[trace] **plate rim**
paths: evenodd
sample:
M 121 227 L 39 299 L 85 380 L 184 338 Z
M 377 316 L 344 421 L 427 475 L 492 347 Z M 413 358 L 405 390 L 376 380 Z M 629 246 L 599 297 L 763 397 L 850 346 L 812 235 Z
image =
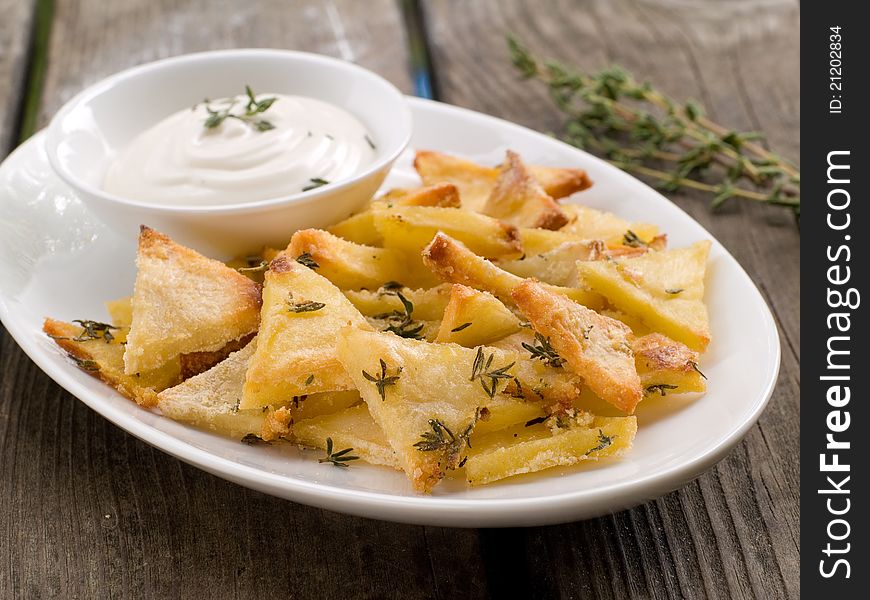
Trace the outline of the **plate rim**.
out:
M 748 283 L 760 302 L 762 317 L 767 324 L 765 338 L 773 352 L 772 368 L 767 374 L 763 389 L 746 417 L 732 426 L 716 444 L 688 460 L 666 468 L 661 472 L 594 487 L 539 496 L 516 498 L 452 498 L 448 496 L 401 496 L 390 493 L 339 487 L 333 484 L 308 481 L 266 471 L 219 456 L 133 418 L 96 397 L 65 368 L 61 368 L 36 353 L 36 346 L 27 343 L 33 331 L 11 319 L 5 293 L 0 288 L 0 320 L 11 336 L 30 359 L 55 382 L 90 408 L 126 432 L 161 451 L 220 478 L 288 500 L 357 516 L 420 525 L 472 527 L 536 526 L 575 521 L 627 509 L 674 490 L 704 473 L 721 460 L 741 441 L 766 408 L 776 386 L 781 364 L 781 341 L 777 325 L 770 308 L 762 293 L 733 255 L 697 221 L 659 192 L 631 175 L 582 150 L 553 139 L 572 151 L 581 153 L 584 159 L 656 194 L 696 225 L 737 269 L 738 275 Z M 432 100 L 408 97 L 413 116 L 417 118 L 419 111 L 457 112 L 491 126 L 520 130 L 525 133 L 545 135 L 526 127 L 488 114 Z M 11 151 L 3 164 L 30 145 L 44 142 L 44 129 Z

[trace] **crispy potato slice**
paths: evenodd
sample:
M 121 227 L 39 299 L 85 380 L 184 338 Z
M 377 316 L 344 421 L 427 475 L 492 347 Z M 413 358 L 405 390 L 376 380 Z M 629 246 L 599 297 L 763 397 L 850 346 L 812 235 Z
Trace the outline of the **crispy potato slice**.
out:
M 498 177 L 498 169 L 486 167 L 452 156 L 436 152 L 423 150 L 417 152 L 415 157 L 414 166 L 424 185 L 431 185 L 445 182 L 454 184 L 458 188 L 463 209 L 478 212 L 482 209 L 486 203 Z
M 392 250 L 360 245 L 340 238 L 323 230 L 309 229 L 297 231 L 293 236 L 286 252 L 294 259 L 306 253 L 317 264 L 316 271 L 341 289 L 378 288 L 386 282 L 398 280 L 407 272 L 402 255 Z
M 472 162 L 442 153 L 422 150 L 417 152 L 414 163 L 415 168 L 425 185 L 447 182 L 454 184 L 459 191 L 463 209 L 478 212 L 484 207 L 498 178 L 498 168 L 482 166 Z M 592 183 L 582 169 L 529 166 L 529 169 L 548 195 L 557 199 L 589 187 Z
M 454 184 L 446 183 L 439 183 L 434 185 L 408 189 L 400 188 L 391 190 L 376 200 L 372 201 L 369 208 L 327 228 L 328 232 L 349 241 L 368 246 L 380 246 L 383 240 L 380 234 L 374 227 L 374 208 L 388 208 L 394 206 L 430 206 L 459 208 L 460 204 L 459 192 Z
M 433 207 L 396 207 L 375 211 L 375 226 L 383 237 L 385 247 L 401 249 L 418 255 L 437 233 L 443 232 L 463 242 L 476 253 L 485 257 L 519 257 L 523 252 L 517 228 L 482 214 L 471 214 L 456 209 Z
M 232 353 L 222 362 L 174 387 L 164 390 L 157 395 L 157 405 L 165 416 L 183 422 L 233 438 L 240 439 L 250 434 L 260 436 L 268 413 L 259 408 L 251 410 L 238 410 L 246 369 L 254 353 L 256 342 L 251 342 L 240 350 Z
M 424 264 L 444 281 L 461 284 L 492 293 L 501 300 L 513 304 L 511 293 L 514 288 L 522 282 L 522 278 L 503 270 L 484 258 L 475 254 L 459 241 L 439 232 L 422 253 Z M 603 303 L 601 297 L 595 293 L 579 288 L 566 288 L 550 286 L 550 289 L 589 307 L 600 307 Z
M 560 228 L 559 231 L 582 239 L 599 239 L 611 244 L 619 244 L 626 240 L 627 235 L 630 240 L 633 233 L 637 238 L 636 243 L 650 243 L 658 234 L 658 226 L 646 223 L 631 223 L 611 213 L 572 203 L 562 204 L 562 209 L 569 217 L 569 222 Z
M 683 344 L 657 333 L 653 333 L 636 339 L 632 345 L 635 356 L 636 367 L 646 394 L 656 393 L 663 395 L 691 392 L 702 392 L 706 390 L 705 377 L 698 368 L 699 355 Z
M 293 426 L 292 433 L 297 442 L 307 447 L 326 450 L 327 438 L 333 439 L 334 451 L 339 451 L 346 448 L 352 448 L 351 454 L 372 464 L 388 466 L 399 470 L 403 470 L 396 454 L 379 427 L 372 418 L 366 403 L 358 405 L 336 412 L 296 422 Z
M 537 332 L 548 339 L 553 348 L 566 362 L 568 367 L 583 378 L 586 385 L 602 398 L 630 415 L 642 397 L 640 380 L 636 370 L 631 345 L 634 337 L 629 327 L 620 322 L 597 313 L 545 288 L 538 282 L 528 279 L 514 289 L 512 295 L 517 305 L 530 321 Z
M 707 310 L 703 301 L 706 264 L 710 246 L 710 241 L 700 241 L 688 247 L 647 253 L 638 257 L 617 259 L 610 261 L 586 262 L 577 263 L 578 275 L 582 283 L 601 293 L 616 308 L 628 314 L 637 316 L 652 329 L 685 344 L 694 350 L 703 351 L 710 341 L 710 334 Z
M 499 171 L 499 175 L 488 199 L 481 212 L 517 226 L 555 230 L 567 224 L 570 218 L 547 193 L 529 171 L 519 156 L 508 149 L 506 159 Z
M 400 293 L 414 305 L 413 317 L 431 321 L 440 320 L 450 299 L 451 284 L 442 284 L 433 288 L 425 289 L 415 289 L 404 287 L 391 286 L 374 291 L 364 290 L 345 290 L 344 294 L 363 315 L 371 317 L 392 312 L 400 312 L 405 309 L 398 295 Z
M 338 361 L 335 348 L 335 342 L 338 331 L 349 323 L 358 327 L 369 328 L 364 318 L 338 289 L 324 277 L 284 253 L 272 261 L 266 275 L 263 297 L 262 320 L 255 353 L 247 372 L 240 408 L 247 409 L 289 402 L 293 397 L 315 392 L 351 389 L 355 386 Z
M 479 352 L 452 344 L 436 344 L 406 339 L 390 334 L 370 332 L 348 327 L 341 331 L 338 340 L 338 356 L 364 398 L 375 421 L 381 428 L 395 451 L 401 465 L 417 490 L 427 492 L 444 477 L 445 470 L 457 468 L 466 450 L 468 437 L 491 396 L 483 388 L 491 382 L 487 379 L 470 379 L 474 366 L 487 361 L 478 358 Z M 478 366 L 489 372 L 508 367 L 512 361 L 507 354 L 499 350 L 488 350 L 485 355 L 493 359 Z M 492 381 L 496 392 L 503 387 L 503 378 Z
M 404 206 L 423 206 L 453 208 L 461 207 L 461 202 L 458 188 L 451 183 L 444 182 L 417 188 L 394 188 L 376 200 L 373 204 L 391 206 L 389 205 Z
M 516 332 L 520 329 L 519 319 L 503 304 L 491 294 L 460 284 L 454 284 L 451 289 L 450 300 L 447 305 L 435 341 L 443 343 L 451 342 L 470 348 L 500 339 Z
M 548 195 L 555 199 L 563 198 L 588 188 L 592 186 L 592 182 L 587 173 L 583 169 L 575 168 L 553 167 L 530 165 L 529 170 Z
M 80 368 L 114 388 L 122 395 L 143 406 L 152 407 L 157 403 L 157 393 L 179 382 L 180 377 L 178 360 L 171 361 L 156 370 L 129 375 L 125 373 L 123 356 L 125 349 L 126 330 L 110 331 L 114 338 L 107 342 L 103 337 L 86 339 L 85 331 L 82 326 L 46 318 L 42 330 L 69 354 Z
M 166 236 L 142 226 L 136 263 L 138 267 L 132 303 L 133 318 L 124 355 L 125 371 L 128 375 L 158 368 L 183 353 L 219 350 L 227 343 L 257 330 L 261 300 L 260 287 L 248 278 L 223 264 L 175 243 Z
M 499 261 L 498 266 L 507 271 L 523 278 L 534 277 L 545 283 L 566 287 L 577 287 L 577 261 L 594 260 L 599 260 L 606 256 L 606 247 L 602 241 L 573 241 L 564 243 L 545 253 L 527 256 L 520 259 L 508 261 Z
M 465 467 L 466 479 L 470 485 L 480 485 L 517 475 L 536 472 L 558 466 L 573 465 L 583 461 L 622 455 L 631 447 L 637 430 L 636 417 L 590 417 L 574 419 L 570 426 L 549 428 L 546 424 L 525 427 L 521 425 L 474 439 Z

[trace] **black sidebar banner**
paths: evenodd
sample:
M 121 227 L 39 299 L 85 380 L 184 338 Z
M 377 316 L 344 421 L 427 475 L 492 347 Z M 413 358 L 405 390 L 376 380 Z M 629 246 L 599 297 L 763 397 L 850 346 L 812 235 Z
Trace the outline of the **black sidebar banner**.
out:
M 867 204 L 870 199 L 870 101 L 867 78 L 870 70 L 870 27 L 865 19 L 866 5 L 861 2 L 832 1 L 802 3 L 801 50 L 802 88 L 802 168 L 806 167 L 807 179 L 800 192 L 806 209 L 801 216 L 802 276 L 802 326 L 808 352 L 803 356 L 802 382 L 808 384 L 801 405 L 801 588 L 805 598 L 870 598 L 870 533 L 867 526 L 870 441 L 870 421 L 862 371 L 870 375 L 866 310 L 867 239 L 862 236 L 869 226 Z

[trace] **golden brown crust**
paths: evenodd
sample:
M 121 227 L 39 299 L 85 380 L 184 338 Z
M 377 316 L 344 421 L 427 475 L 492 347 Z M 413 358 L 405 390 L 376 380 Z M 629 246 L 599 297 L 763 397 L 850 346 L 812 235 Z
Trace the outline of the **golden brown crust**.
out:
M 271 441 L 284 438 L 289 437 L 290 433 L 290 426 L 292 422 L 291 413 L 289 409 L 285 407 L 280 407 L 273 410 L 269 410 L 264 420 L 262 428 L 260 432 L 260 438 L 265 441 Z
M 693 351 L 683 344 L 658 333 L 653 333 L 637 338 L 632 345 L 637 365 L 647 370 L 666 371 L 689 373 L 696 371 L 699 356 L 698 352 Z
M 606 401 L 627 413 L 631 414 L 642 397 L 641 382 L 636 370 L 631 344 L 634 336 L 629 328 L 622 323 L 591 310 L 547 289 L 535 280 L 527 279 L 513 290 L 512 296 L 518 307 L 530 321 L 537 332 L 548 338 L 553 347 L 575 373 L 583 377 L 589 388 Z
M 208 370 L 225 359 L 232 353 L 240 350 L 246 346 L 253 338 L 256 334 L 252 333 L 236 340 L 229 342 L 220 350 L 208 352 L 198 352 L 182 354 L 179 357 L 181 372 L 181 379 L 185 380 Z
M 555 199 L 566 197 L 574 193 L 590 188 L 593 183 L 584 169 L 575 168 L 565 168 L 537 166 L 531 165 L 529 169 L 532 175 L 540 184 L 549 196 Z
M 454 184 L 447 182 L 441 182 L 432 185 L 411 189 L 399 188 L 391 190 L 377 200 L 404 206 L 426 206 L 458 208 L 462 205 L 458 188 Z
M 180 382 L 178 371 L 170 366 L 158 373 L 149 376 L 125 375 L 123 361 L 124 346 L 116 339 L 109 343 L 100 338 L 84 341 L 76 341 L 72 339 L 82 334 L 82 327 L 46 317 L 42 330 L 50 337 L 65 351 L 80 361 L 85 361 L 94 368 L 82 369 L 88 374 L 101 380 L 115 389 L 123 396 L 134 401 L 141 406 L 150 408 L 157 404 L 157 392 Z
M 518 226 L 549 229 L 553 230 L 558 229 L 568 223 L 569 217 L 547 193 L 530 173 L 518 154 L 508 150 L 506 159 L 500 170 L 498 178 L 483 209 L 484 213 Z

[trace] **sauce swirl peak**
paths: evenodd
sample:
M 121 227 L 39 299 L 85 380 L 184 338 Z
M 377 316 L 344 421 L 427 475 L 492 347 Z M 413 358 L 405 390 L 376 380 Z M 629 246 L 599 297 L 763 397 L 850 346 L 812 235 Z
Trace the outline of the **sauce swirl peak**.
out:
M 254 94 L 247 88 L 247 94 L 203 103 L 171 115 L 137 136 L 110 167 L 103 182 L 105 191 L 124 197 L 156 204 L 221 205 L 251 202 L 286 196 L 350 178 L 372 163 L 375 158 L 375 146 L 369 133 L 356 117 L 332 104 L 309 97 L 274 94 Z

